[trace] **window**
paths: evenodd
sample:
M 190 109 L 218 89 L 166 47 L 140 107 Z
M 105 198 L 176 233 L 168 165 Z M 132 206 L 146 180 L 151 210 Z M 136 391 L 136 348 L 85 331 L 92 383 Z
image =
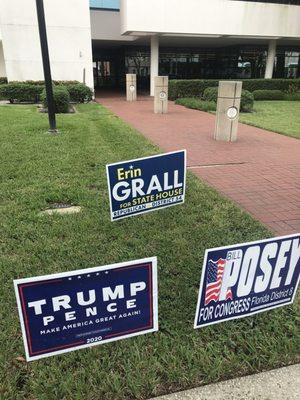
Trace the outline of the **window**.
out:
M 120 0 L 90 0 L 90 8 L 100 9 L 104 9 L 119 10 L 120 6 Z

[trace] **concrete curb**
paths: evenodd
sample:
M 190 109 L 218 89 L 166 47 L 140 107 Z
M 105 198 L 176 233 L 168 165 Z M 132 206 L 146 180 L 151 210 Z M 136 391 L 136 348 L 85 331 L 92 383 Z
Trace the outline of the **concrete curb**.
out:
M 293 400 L 300 399 L 300 364 L 295 365 L 257 374 L 240 378 L 234 379 L 216 384 L 209 385 L 190 390 L 156 398 L 156 400 L 243 400 Z

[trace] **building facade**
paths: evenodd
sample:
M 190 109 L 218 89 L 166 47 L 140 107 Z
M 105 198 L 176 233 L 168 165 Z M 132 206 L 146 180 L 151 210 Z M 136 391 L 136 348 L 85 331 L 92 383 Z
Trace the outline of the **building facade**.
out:
M 104 87 L 123 87 L 125 73 L 137 73 L 139 87 L 146 89 L 150 87 L 153 94 L 153 80 L 156 75 L 168 75 L 172 79 L 204 79 L 273 78 L 291 78 L 300 76 L 300 0 L 283 1 L 278 0 L 260 1 L 229 0 L 44 0 L 53 78 L 57 80 L 84 80 L 89 86 Z M 35 9 L 35 0 L 0 0 L 0 76 L 6 75 L 9 80 L 42 79 L 42 70 Z
M 45 15 L 47 27 L 50 60 L 51 62 L 52 76 L 54 80 L 72 80 L 85 81 L 89 87 L 93 87 L 92 54 L 92 45 L 89 0 L 44 0 Z M 35 0 L 0 0 L 0 66 L 1 76 L 7 76 L 9 81 L 44 80 L 43 71 Z

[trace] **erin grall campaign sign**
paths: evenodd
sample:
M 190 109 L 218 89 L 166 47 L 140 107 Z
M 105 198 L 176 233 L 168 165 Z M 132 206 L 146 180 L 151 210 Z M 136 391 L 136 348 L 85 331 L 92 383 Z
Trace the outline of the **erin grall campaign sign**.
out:
M 174 152 L 111 164 L 106 166 L 110 201 L 111 215 L 111 220 L 113 221 L 127 217 L 144 213 L 167 207 L 184 203 L 185 195 L 186 165 L 186 150 Z
M 16 280 L 14 282 L 21 325 L 26 355 L 28 361 L 75 350 L 151 332 L 158 331 L 157 298 L 157 261 L 155 257 L 135 261 L 45 276 Z
M 196 328 L 248 316 L 293 303 L 299 282 L 300 268 L 300 234 L 289 236 L 207 250 L 205 254 L 194 326 Z

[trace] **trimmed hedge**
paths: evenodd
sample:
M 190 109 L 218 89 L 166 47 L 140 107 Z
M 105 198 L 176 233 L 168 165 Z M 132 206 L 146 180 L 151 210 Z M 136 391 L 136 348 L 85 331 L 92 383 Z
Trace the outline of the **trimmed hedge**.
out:
M 45 81 L 33 81 L 30 80 L 26 81 L 13 81 L 9 83 L 28 83 L 31 85 L 45 86 Z M 81 83 L 77 81 L 52 81 L 54 85 L 62 85 L 66 86 L 70 85 L 74 85 L 77 83 Z M 4 76 L 0 76 L 0 85 L 2 85 L 8 83 L 7 78 Z
M 202 98 L 206 101 L 212 101 L 217 102 L 218 94 L 218 87 L 209 87 L 204 90 Z
M 285 92 L 289 91 L 290 87 L 293 86 L 297 91 L 300 90 L 300 79 L 298 78 L 296 79 L 256 79 L 242 80 L 243 82 L 243 88 L 252 92 L 255 90 L 280 90 Z
M 254 101 L 254 97 L 252 93 L 250 91 L 246 90 L 242 90 L 241 98 L 241 102 L 240 109 L 242 112 L 252 112 L 253 110 Z
M 242 90 L 241 100 L 241 104 L 240 108 L 242 112 L 252 112 L 254 103 L 254 97 L 252 93 L 250 91 L 246 90 Z M 210 88 L 206 88 L 204 91 L 203 96 L 203 100 L 211 102 L 212 101 L 216 103 L 217 102 L 218 92 L 218 87 L 212 87 Z
M 10 103 L 19 102 L 28 102 L 35 103 L 39 102 L 40 98 L 44 88 L 44 81 L 27 81 L 25 82 L 11 82 L 8 84 L 4 84 L 0 85 L 0 98 L 6 100 L 10 101 Z M 75 81 L 63 82 L 53 81 L 57 83 L 53 87 L 62 87 L 66 88 L 70 95 L 71 101 L 78 103 L 92 100 L 93 93 L 90 88 L 85 85 Z
M 78 81 L 56 81 L 54 80 L 52 81 L 53 85 L 61 85 L 65 86 L 77 84 L 81 83 Z M 24 82 L 19 82 L 21 83 L 25 83 L 42 86 L 45 86 L 45 82 L 42 80 L 38 81 L 28 80 Z M 18 82 L 16 81 L 15 81 L 16 83 Z
M 205 101 L 201 100 L 198 98 L 180 98 L 175 101 L 176 104 L 184 106 L 188 108 L 204 111 L 216 111 L 216 103 L 213 101 Z
M 35 103 L 37 102 L 42 91 L 43 87 L 37 85 L 33 85 L 28 83 L 14 82 L 10 82 L 12 83 L 0 85 L 0 97 L 7 100 L 11 103 L 18 102 L 26 102 Z
M 66 87 L 57 85 L 59 86 L 53 86 L 53 95 L 54 99 L 55 113 L 67 113 L 69 112 L 70 102 L 70 96 L 68 91 Z M 47 103 L 46 90 L 44 89 L 41 96 L 41 99 L 45 108 L 47 108 Z
M 290 101 L 300 101 L 300 92 L 296 92 L 294 93 L 287 93 L 285 96 L 285 100 Z
M 171 100 L 175 100 L 178 98 L 191 98 L 202 97 L 205 89 L 209 87 L 219 86 L 219 80 L 170 80 L 169 85 L 169 97 Z
M 253 90 L 254 99 L 257 100 L 284 100 L 285 98 L 285 94 L 280 90 L 255 90 L 254 92 Z
M 70 95 L 70 98 L 72 102 L 78 103 L 82 103 L 91 101 L 93 96 L 93 93 L 91 89 L 85 85 L 81 83 L 77 83 L 75 84 L 71 84 L 67 86 L 67 89 Z
M 202 80 L 170 80 L 169 85 L 169 98 L 172 100 L 176 100 L 177 98 L 198 97 L 202 97 L 205 89 L 209 87 L 215 87 L 219 85 L 219 80 Z M 300 78 L 295 79 L 237 79 L 243 82 L 243 89 L 252 92 L 255 90 L 281 90 L 285 92 L 293 91 L 294 92 L 300 91 Z

